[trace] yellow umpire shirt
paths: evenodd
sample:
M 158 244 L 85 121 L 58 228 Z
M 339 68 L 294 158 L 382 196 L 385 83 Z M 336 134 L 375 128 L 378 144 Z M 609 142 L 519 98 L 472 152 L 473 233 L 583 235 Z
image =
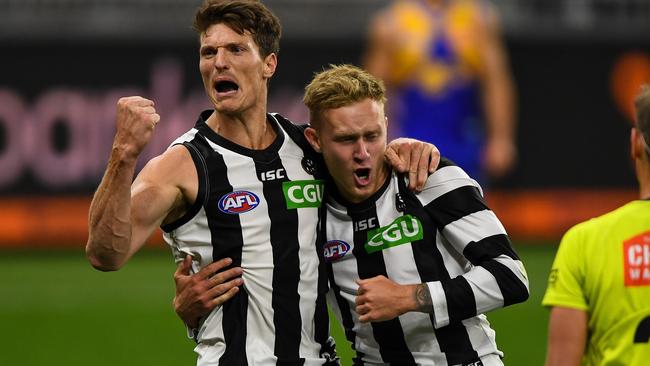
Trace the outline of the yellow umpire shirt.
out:
M 583 310 L 588 313 L 588 338 L 582 365 L 650 365 L 650 200 L 636 200 L 604 215 L 579 224 L 570 229 L 562 239 L 550 273 L 548 287 L 542 302 L 544 306 L 559 306 Z

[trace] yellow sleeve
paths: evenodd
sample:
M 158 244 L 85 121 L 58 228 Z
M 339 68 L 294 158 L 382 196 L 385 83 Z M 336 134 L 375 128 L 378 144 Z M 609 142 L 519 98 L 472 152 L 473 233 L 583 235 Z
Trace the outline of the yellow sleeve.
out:
M 580 229 L 582 225 L 579 225 L 569 230 L 564 236 L 557 251 L 555 259 L 550 272 L 546 292 L 541 305 L 548 306 L 559 306 L 588 311 L 588 305 L 584 293 L 585 267 L 583 261 L 588 258 L 584 250 L 584 240 Z

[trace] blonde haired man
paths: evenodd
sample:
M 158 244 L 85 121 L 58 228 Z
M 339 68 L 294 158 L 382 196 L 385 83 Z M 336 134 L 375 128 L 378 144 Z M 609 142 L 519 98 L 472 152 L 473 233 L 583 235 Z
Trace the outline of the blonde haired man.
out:
M 384 114 L 385 93 L 383 84 L 369 73 L 350 65 L 332 66 L 317 74 L 306 88 L 304 101 L 310 111 L 311 126 L 304 133 L 315 150 L 321 153 L 332 178 L 326 183 L 327 192 L 320 224 L 323 256 L 328 265 L 330 284 L 329 301 L 357 353 L 356 365 L 405 364 L 432 365 L 501 365 L 502 354 L 497 348 L 493 331 L 483 313 L 498 308 L 523 301 L 528 298 L 528 281 L 521 262 L 511 246 L 506 232 L 492 211 L 485 205 L 480 187 L 463 170 L 444 158 L 437 171 L 429 176 L 421 193 L 414 193 L 406 188 L 406 179 L 383 162 L 386 145 L 387 120 Z

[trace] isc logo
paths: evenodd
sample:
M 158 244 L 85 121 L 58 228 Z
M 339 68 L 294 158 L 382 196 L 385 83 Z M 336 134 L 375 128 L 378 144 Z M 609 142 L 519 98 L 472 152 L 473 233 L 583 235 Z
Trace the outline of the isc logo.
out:
M 365 219 L 354 222 L 354 231 L 361 231 L 363 230 L 375 228 L 377 226 L 375 217 Z
M 252 210 L 258 206 L 260 202 L 258 196 L 251 192 L 247 191 L 235 191 L 225 195 L 219 200 L 218 205 L 219 209 L 223 212 L 229 214 L 238 214 L 246 212 Z
M 326 261 L 331 262 L 337 260 L 341 258 L 350 250 L 351 246 L 344 241 L 340 240 L 331 240 L 326 243 L 323 248 L 324 258 Z
M 283 189 L 288 210 L 289 209 L 311 207 L 320 207 L 323 198 L 324 188 L 323 180 L 304 180 L 302 181 L 289 181 L 283 183 Z
M 263 181 L 268 181 L 285 178 L 286 176 L 285 171 L 282 167 L 280 169 L 262 172 L 261 172 L 260 176 L 260 180 Z

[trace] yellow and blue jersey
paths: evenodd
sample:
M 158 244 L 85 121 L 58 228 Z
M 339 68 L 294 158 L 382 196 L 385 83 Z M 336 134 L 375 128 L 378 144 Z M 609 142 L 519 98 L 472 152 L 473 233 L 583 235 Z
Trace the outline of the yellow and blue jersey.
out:
M 490 9 L 487 2 L 475 0 L 462 0 L 448 1 L 438 10 L 434 10 L 423 0 L 402 0 L 394 3 L 389 10 L 390 18 L 399 36 L 391 54 L 391 70 L 388 78 L 395 87 L 394 92 L 391 96 L 392 118 L 396 119 L 403 135 L 435 143 L 442 152 L 475 178 L 480 176 L 480 155 L 484 138 L 479 85 L 482 62 L 479 51 L 480 43 L 478 23 Z

